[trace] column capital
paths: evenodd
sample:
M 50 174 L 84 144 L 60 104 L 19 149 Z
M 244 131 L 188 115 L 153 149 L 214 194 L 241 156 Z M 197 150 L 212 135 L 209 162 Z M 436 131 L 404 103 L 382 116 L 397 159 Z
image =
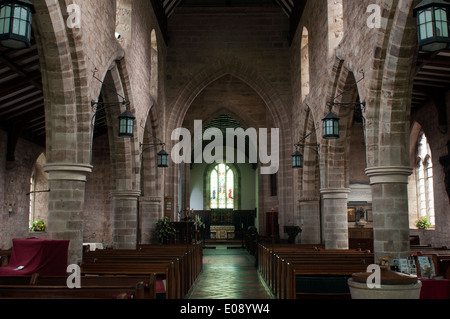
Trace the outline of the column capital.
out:
M 87 180 L 86 178 L 88 174 L 92 173 L 93 166 L 91 165 L 72 163 L 50 163 L 45 165 L 44 166 L 44 171 L 49 173 L 49 181 L 59 180 L 63 180 L 78 181 L 86 182 Z
M 320 192 L 322 196 L 322 198 L 327 199 L 347 199 L 351 191 L 350 189 L 346 188 L 329 188 L 325 189 L 321 189 Z
M 163 198 L 160 196 L 144 196 L 140 197 L 139 201 L 143 203 L 159 203 L 163 202 Z
M 408 184 L 408 177 L 413 173 L 413 169 L 409 167 L 399 166 L 387 166 L 383 167 L 377 167 L 367 168 L 365 171 L 367 176 L 369 176 L 371 185 L 380 184 L 399 183 L 404 184 Z
M 137 200 L 141 195 L 141 191 L 139 190 L 112 190 L 111 192 L 111 196 L 116 199 L 122 199 L 133 200 Z
M 318 196 L 313 196 L 311 197 L 300 197 L 298 200 L 299 203 L 312 202 L 316 202 L 320 201 L 320 197 Z

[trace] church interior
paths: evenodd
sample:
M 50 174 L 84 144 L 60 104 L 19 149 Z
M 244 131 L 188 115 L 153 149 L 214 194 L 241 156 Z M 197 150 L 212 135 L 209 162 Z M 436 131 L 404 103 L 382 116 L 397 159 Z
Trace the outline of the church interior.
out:
M 49 0 L 0 0 L 0 299 L 66 298 L 217 299 L 318 299 L 323 298 L 354 299 L 370 290 L 373 298 L 450 299 L 450 1 L 444 0 Z M 370 265 L 379 266 L 384 289 L 366 289 Z M 139 284 L 129 287 L 130 277 Z

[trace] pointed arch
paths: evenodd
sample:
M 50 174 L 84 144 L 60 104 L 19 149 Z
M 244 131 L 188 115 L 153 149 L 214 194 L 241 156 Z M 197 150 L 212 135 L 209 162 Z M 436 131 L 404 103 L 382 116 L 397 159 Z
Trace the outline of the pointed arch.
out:
M 322 140 L 321 145 L 321 188 L 349 188 L 349 156 L 350 140 L 349 138 L 353 121 L 355 107 L 339 106 L 334 106 L 333 111 L 340 119 L 339 127 L 341 138 L 334 140 Z M 341 103 L 360 103 L 359 90 L 359 85 L 356 84 L 358 80 L 350 70 L 344 66 L 344 60 L 336 59 L 333 71 L 334 76 L 330 85 L 330 92 L 327 100 L 334 100 L 334 97 L 338 97 L 334 102 Z M 324 113 L 329 112 L 328 108 Z
M 292 151 L 291 120 L 284 104 L 280 96 L 271 83 L 260 74 L 238 59 L 233 57 L 218 60 L 202 70 L 195 75 L 190 82 L 185 85 L 171 105 L 171 112 L 168 116 L 167 129 L 167 136 L 170 136 L 172 131 L 178 127 L 182 127 L 185 116 L 196 97 L 210 84 L 220 78 L 226 75 L 230 75 L 239 79 L 248 85 L 257 93 L 264 103 L 268 110 L 273 120 L 275 128 L 280 128 L 280 167 L 278 176 L 283 176 L 278 184 L 278 201 L 280 211 L 293 212 L 292 191 L 292 181 L 286 177 L 290 168 L 290 156 Z M 180 166 L 172 165 L 168 170 L 167 178 L 170 180 L 165 184 L 167 185 L 166 194 L 170 194 L 174 198 L 179 198 Z M 281 216 L 281 223 L 285 217 Z

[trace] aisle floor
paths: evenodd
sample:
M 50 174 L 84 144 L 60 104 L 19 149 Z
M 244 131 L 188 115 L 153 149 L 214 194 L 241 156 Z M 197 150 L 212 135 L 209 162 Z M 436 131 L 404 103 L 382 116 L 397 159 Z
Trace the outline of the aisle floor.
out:
M 262 283 L 255 267 L 255 258 L 243 249 L 233 249 L 220 248 L 216 249 L 204 249 L 203 254 L 203 270 L 187 299 L 270 299 L 270 294 L 267 290 L 265 285 Z

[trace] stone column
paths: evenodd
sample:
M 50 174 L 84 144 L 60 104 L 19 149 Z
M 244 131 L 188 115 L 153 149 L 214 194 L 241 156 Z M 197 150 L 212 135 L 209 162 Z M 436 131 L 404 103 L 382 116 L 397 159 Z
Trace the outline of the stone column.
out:
M 392 255 L 392 259 L 401 258 L 407 258 L 410 254 L 409 230 L 408 193 L 408 178 L 412 173 L 412 169 L 408 167 L 375 167 L 366 169 L 366 173 L 370 178 L 372 188 L 373 206 L 374 248 L 376 261 L 380 257 L 384 257 L 388 255 Z
M 140 195 L 140 191 L 132 190 L 116 190 L 111 192 L 113 203 L 113 247 L 116 249 L 132 249 L 136 248 L 137 238 L 137 219 L 138 199 Z
M 156 222 L 163 217 L 162 214 L 162 204 L 163 200 L 161 197 L 153 196 L 146 196 L 139 199 L 139 217 L 140 221 L 139 225 L 140 231 L 140 243 L 145 244 L 151 244 L 153 239 L 157 239 L 154 235 L 153 237 Z
M 302 233 L 296 238 L 301 240 L 301 244 L 317 244 L 321 243 L 321 230 L 320 207 L 320 199 L 317 195 L 317 197 L 303 197 L 298 200 L 299 204 L 300 214 L 299 220 L 296 220 L 294 224 L 299 225 L 302 229 Z
M 348 196 L 351 190 L 343 188 L 330 189 L 321 189 L 323 207 L 322 205 L 322 217 L 323 239 L 326 249 L 349 249 L 348 228 L 347 205 Z
M 82 212 L 84 207 L 86 178 L 88 174 L 92 172 L 92 166 L 88 165 L 74 164 L 65 164 L 49 164 L 45 165 L 44 170 L 49 173 L 49 187 L 50 191 L 49 196 L 48 211 L 49 209 L 47 233 L 50 239 L 70 240 L 68 259 L 68 264 L 79 264 L 82 260 L 83 228 Z

